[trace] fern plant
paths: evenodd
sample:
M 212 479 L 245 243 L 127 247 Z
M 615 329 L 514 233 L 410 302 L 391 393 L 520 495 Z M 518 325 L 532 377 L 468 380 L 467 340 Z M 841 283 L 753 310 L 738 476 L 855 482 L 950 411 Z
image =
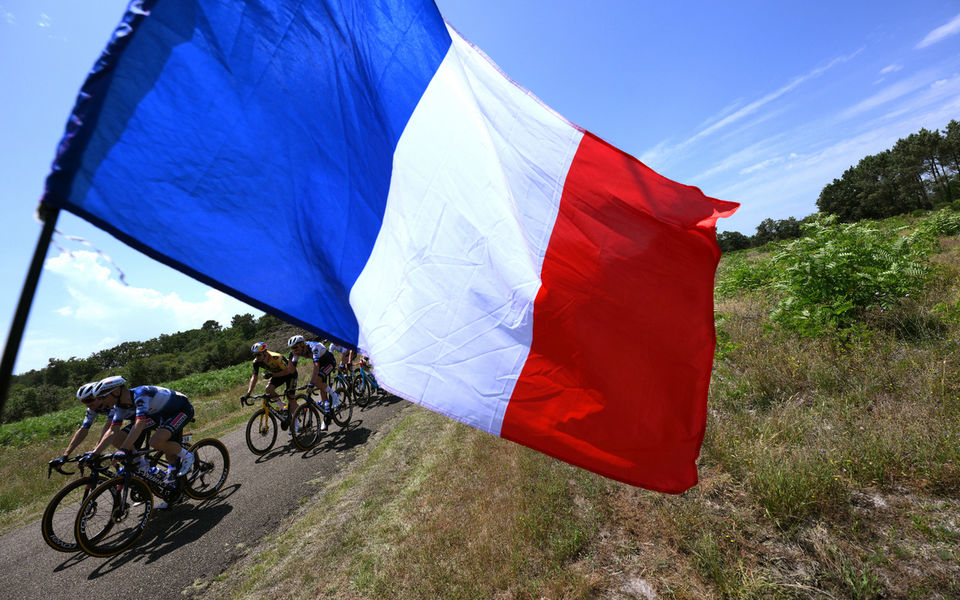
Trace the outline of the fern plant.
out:
M 779 291 L 780 299 L 771 315 L 774 321 L 806 335 L 821 335 L 830 330 L 847 328 L 852 325 L 865 308 L 876 306 L 886 310 L 907 296 L 921 292 L 933 271 L 928 258 L 934 247 L 934 238 L 925 231 L 883 230 L 874 223 L 865 221 L 851 224 L 836 224 L 835 217 L 828 216 L 813 221 L 806 226 L 805 236 L 784 245 L 772 258 L 778 276 L 772 287 Z

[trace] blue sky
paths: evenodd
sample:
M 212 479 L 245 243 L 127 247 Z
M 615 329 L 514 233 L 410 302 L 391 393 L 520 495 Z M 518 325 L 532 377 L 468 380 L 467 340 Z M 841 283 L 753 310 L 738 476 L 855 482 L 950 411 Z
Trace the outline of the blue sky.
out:
M 723 3 L 695 0 L 681 4 L 620 0 L 592 2 L 565 0 L 436 0 L 441 11 L 452 25 L 489 55 L 511 77 L 565 117 L 637 157 L 663 175 L 699 187 L 710 196 L 743 203 L 736 216 L 721 221 L 718 228 L 751 234 L 763 218 L 803 217 L 816 211 L 815 201 L 822 187 L 864 156 L 881 151 L 920 128 L 937 129 L 960 117 L 960 1 L 746 2 Z M 7 248 L 0 272 L 8 283 L 0 297 L 0 322 L 6 335 L 40 228 L 32 215 L 57 144 L 80 85 L 125 10 L 126 0 L 0 0 L 0 225 Z M 141 255 L 68 213 L 61 213 L 58 230 L 85 239 L 112 259 L 113 265 L 81 243 L 58 237 L 51 246 L 15 371 L 44 367 L 49 357 L 80 357 L 127 340 L 142 339 L 198 326 L 210 318 L 226 324 L 234 313 L 257 311 Z M 123 271 L 128 286 L 119 282 L 118 269 Z

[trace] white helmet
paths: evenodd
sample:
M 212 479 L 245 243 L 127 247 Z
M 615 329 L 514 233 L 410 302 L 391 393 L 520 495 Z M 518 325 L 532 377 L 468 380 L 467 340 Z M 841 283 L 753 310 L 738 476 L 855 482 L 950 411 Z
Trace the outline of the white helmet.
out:
M 294 335 L 287 340 L 288 348 L 292 348 L 297 345 L 305 341 L 303 335 Z
M 77 399 L 85 404 L 89 403 L 94 397 L 93 392 L 97 382 L 91 382 L 83 385 L 78 389 L 76 395 Z
M 121 376 L 112 376 L 101 380 L 96 383 L 92 391 L 92 396 L 99 397 L 105 395 L 113 390 L 125 385 L 128 382 Z

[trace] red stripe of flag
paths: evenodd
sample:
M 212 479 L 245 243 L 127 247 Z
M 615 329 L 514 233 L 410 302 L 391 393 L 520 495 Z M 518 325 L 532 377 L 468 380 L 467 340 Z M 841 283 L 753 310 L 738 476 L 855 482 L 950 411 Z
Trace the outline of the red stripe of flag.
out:
M 720 256 L 714 229 L 716 218 L 732 214 L 739 205 L 706 197 L 698 189 L 668 180 L 616 148 L 586 132 L 567 175 L 560 208 L 542 268 L 542 287 L 535 302 L 532 347 L 503 419 L 501 436 L 609 477 L 654 490 L 679 493 L 697 483 L 696 461 L 704 435 L 707 395 L 714 351 L 713 298 L 714 273 Z

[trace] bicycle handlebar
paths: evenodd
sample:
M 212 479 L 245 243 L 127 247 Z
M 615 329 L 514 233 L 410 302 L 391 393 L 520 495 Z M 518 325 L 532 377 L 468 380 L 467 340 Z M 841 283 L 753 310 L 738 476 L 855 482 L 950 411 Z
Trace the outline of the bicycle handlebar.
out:
M 273 401 L 278 401 L 281 399 L 281 395 L 277 394 L 265 394 L 250 395 L 241 397 L 241 402 L 248 406 L 253 406 L 253 400 L 258 400 L 266 398 L 268 402 Z
M 78 462 L 83 455 L 82 454 L 71 458 L 62 459 L 54 459 L 48 462 L 48 479 L 54 470 L 63 475 L 69 476 L 75 474 L 77 471 L 67 471 L 63 470 L 63 465 L 72 462 Z

